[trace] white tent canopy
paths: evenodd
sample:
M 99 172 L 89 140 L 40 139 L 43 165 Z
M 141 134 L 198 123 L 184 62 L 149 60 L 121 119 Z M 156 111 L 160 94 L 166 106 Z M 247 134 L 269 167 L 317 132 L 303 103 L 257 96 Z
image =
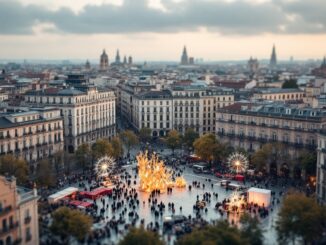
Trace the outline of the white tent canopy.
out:
M 48 199 L 49 203 L 53 203 L 58 201 L 74 193 L 78 192 L 78 188 L 74 187 L 69 187 L 65 189 L 64 189 L 49 196 Z
M 258 204 L 256 205 L 261 206 L 267 207 L 270 206 L 271 198 L 271 190 L 256 188 L 253 187 L 248 190 L 248 203 Z

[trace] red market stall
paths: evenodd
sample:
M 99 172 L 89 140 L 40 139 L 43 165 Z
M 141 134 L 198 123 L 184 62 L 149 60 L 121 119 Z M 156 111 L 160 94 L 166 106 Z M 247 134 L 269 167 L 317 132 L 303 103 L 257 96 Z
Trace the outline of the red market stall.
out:
M 80 201 L 76 200 L 69 202 L 70 205 L 80 208 L 87 208 L 92 206 L 93 204 L 89 202 Z
M 95 189 L 91 191 L 80 192 L 80 195 L 84 197 L 85 198 L 91 199 L 94 200 L 102 196 L 112 194 L 112 189 L 101 187 L 96 189 Z
M 224 178 L 229 179 L 234 179 L 234 175 L 232 174 L 224 174 Z
M 245 179 L 246 178 L 242 175 L 238 174 L 234 176 L 234 178 L 236 181 L 240 181 L 243 182 Z

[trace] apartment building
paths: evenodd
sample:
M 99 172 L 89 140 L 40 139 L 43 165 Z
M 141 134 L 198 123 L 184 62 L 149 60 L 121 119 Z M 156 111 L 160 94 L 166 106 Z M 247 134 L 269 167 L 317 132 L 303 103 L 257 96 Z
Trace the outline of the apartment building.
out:
M 100 138 L 109 138 L 115 135 L 115 125 L 116 121 L 115 106 L 115 96 L 113 91 L 105 89 L 101 89 L 91 85 L 78 85 L 76 81 L 74 81 L 76 87 L 70 87 L 63 89 L 50 88 L 45 90 L 37 91 L 30 91 L 25 94 L 25 104 L 33 106 L 54 106 L 60 109 L 61 115 L 63 118 L 65 144 L 64 149 L 69 152 L 74 152 L 78 146 L 85 142 L 90 143 L 94 142 Z
M 146 86 L 138 87 L 136 91 L 134 84 L 130 86 L 127 84 L 120 87 L 121 105 L 121 116 L 130 122 L 136 130 L 146 127 L 152 129 L 152 133 L 154 137 L 159 136 L 163 136 L 167 134 L 169 130 L 176 129 L 183 134 L 187 128 L 191 127 L 200 134 L 204 134 L 210 132 L 215 132 L 215 113 L 216 109 L 233 104 L 234 100 L 233 90 L 231 89 L 202 86 L 197 85 L 177 86 L 173 86 L 168 89 L 158 90 L 154 90 Z
M 300 90 L 301 89 L 292 89 L 272 88 L 268 88 L 270 89 L 265 89 L 255 92 L 253 96 L 254 99 L 268 100 L 275 101 L 286 101 L 303 100 L 305 96 L 305 92 Z
M 271 142 L 281 142 L 286 146 L 289 153 L 294 157 L 296 157 L 301 148 L 315 150 L 317 146 L 317 132 L 325 126 L 326 122 L 326 111 L 312 108 L 299 108 L 294 105 L 289 105 L 278 102 L 269 103 L 265 102 L 260 104 L 238 103 L 218 110 L 216 116 L 216 131 L 219 138 L 224 141 L 229 143 L 233 146 L 243 148 L 250 151 L 257 151 L 264 143 Z M 279 162 L 277 167 L 279 171 L 283 163 Z M 287 166 L 293 168 L 296 166 Z
M 43 108 L 32 108 L 28 111 L 12 112 L 4 113 L 0 115 L 0 155 L 5 154 L 13 154 L 18 157 L 22 157 L 32 164 L 39 160 L 53 155 L 55 153 L 63 149 L 64 142 L 63 133 L 63 120 L 60 114 L 60 110 L 53 107 L 45 107 Z
M 0 188 L 1 192 L 0 199 L 0 244 L 7 245 L 16 244 L 35 245 L 39 244 L 38 210 L 37 203 L 38 198 L 36 189 L 32 190 L 16 186 L 16 181 L 14 177 L 8 177 L 0 176 Z
M 316 184 L 316 191 L 317 201 L 322 204 L 326 204 L 326 132 L 323 128 L 317 135 L 317 140 L 318 144 L 317 151 L 317 165 Z

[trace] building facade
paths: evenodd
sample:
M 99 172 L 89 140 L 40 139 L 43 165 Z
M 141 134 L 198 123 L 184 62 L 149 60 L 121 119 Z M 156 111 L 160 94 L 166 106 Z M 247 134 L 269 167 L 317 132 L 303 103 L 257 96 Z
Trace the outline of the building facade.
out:
M 326 135 L 325 130 L 322 130 L 317 136 L 318 145 L 317 152 L 317 165 L 316 186 L 316 191 L 317 201 L 322 204 L 326 205 Z
M 116 121 L 115 108 L 115 96 L 112 90 L 99 89 L 93 86 L 89 86 L 78 89 L 72 87 L 64 89 L 58 90 L 31 91 L 25 94 L 25 104 L 35 106 L 54 106 L 60 109 L 61 115 L 63 119 L 65 144 L 64 149 L 72 153 L 76 150 L 78 146 L 84 143 L 91 143 L 96 141 L 97 139 L 106 137 L 109 138 L 115 135 L 115 125 Z
M 154 137 L 159 136 L 165 136 L 170 130 L 175 129 L 181 133 L 185 132 L 187 128 L 192 128 L 200 134 L 215 132 L 215 110 L 234 103 L 234 96 L 231 89 L 226 89 L 197 86 L 178 86 L 163 90 L 152 90 L 150 86 L 135 87 L 125 86 L 120 88 L 120 97 L 121 95 L 120 107 L 121 117 L 129 121 L 136 130 L 143 128 L 150 128 Z
M 104 48 L 103 52 L 100 57 L 100 71 L 104 72 L 108 70 L 109 64 L 109 59 L 107 54 L 106 53 L 105 49 Z
M 253 98 L 259 100 L 281 101 L 294 101 L 303 100 L 305 96 L 305 92 L 298 89 L 285 89 L 275 88 L 271 88 L 269 89 L 265 89 L 254 93 Z
M 35 108 L 28 111 L 20 112 L 6 113 L 0 116 L 0 154 L 12 154 L 17 157 L 21 157 L 25 159 L 30 163 L 34 163 L 42 158 L 46 158 L 63 149 L 64 144 L 63 129 L 63 120 L 60 114 L 60 110 L 52 107 L 47 107 L 43 108 Z
M 281 103 L 257 104 L 235 103 L 237 104 L 218 110 L 216 117 L 216 127 L 218 137 L 225 142 L 229 143 L 236 148 L 238 147 L 252 152 L 261 148 L 263 144 L 267 143 L 278 142 L 283 143 L 292 157 L 297 157 L 299 150 L 303 148 L 308 149 L 315 150 L 317 146 L 317 133 L 326 123 L 325 112 L 317 109 L 307 108 L 298 108 Z M 276 166 L 278 174 L 283 164 L 289 164 L 279 161 Z M 294 171 L 295 166 L 287 166 L 290 170 Z
M 9 178 L 9 177 L 0 176 L 0 187 L 1 191 L 0 200 L 0 244 L 7 245 L 14 244 L 39 245 L 39 238 L 38 215 L 37 202 L 38 198 L 36 190 L 30 190 L 16 186 L 16 181 L 14 177 Z

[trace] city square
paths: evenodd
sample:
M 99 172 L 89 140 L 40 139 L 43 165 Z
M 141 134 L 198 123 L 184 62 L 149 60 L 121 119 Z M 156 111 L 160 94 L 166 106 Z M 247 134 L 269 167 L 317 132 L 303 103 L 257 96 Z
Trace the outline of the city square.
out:
M 0 245 L 281 245 L 326 245 L 326 18 L 326 2 L 321 0 L 39 0 L 0 0 Z

